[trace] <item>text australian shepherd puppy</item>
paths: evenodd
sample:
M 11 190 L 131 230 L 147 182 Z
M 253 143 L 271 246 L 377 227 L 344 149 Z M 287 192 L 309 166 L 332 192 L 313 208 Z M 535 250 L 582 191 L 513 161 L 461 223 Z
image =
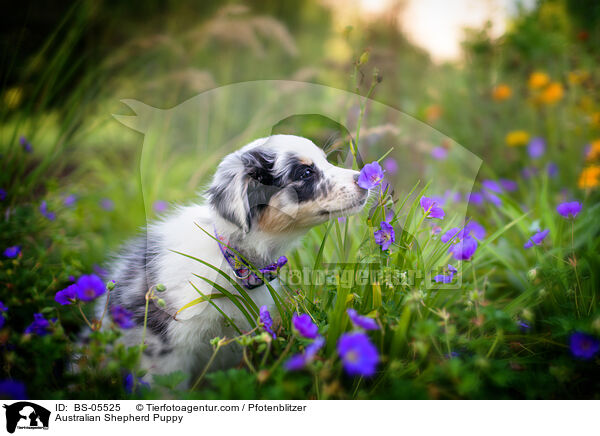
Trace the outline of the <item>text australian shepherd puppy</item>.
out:
M 204 367 L 212 353 L 209 341 L 215 337 L 232 337 L 237 333 L 210 303 L 204 302 L 190 307 L 173 316 L 179 309 L 200 296 L 190 282 L 205 294 L 216 293 L 207 282 L 196 277 L 203 276 L 234 294 L 238 294 L 234 286 L 216 271 L 180 253 L 200 259 L 226 272 L 245 288 L 258 307 L 266 305 L 274 315 L 274 302 L 266 286 L 235 254 L 231 247 L 264 273 L 266 279 L 274 279 L 272 272 L 286 260 L 280 256 L 290 251 L 309 229 L 334 217 L 353 214 L 361 210 L 367 201 L 368 191 L 357 186 L 358 171 L 336 167 L 329 163 L 323 150 L 306 138 L 289 135 L 275 135 L 256 140 L 224 158 L 218 167 L 206 195 L 205 203 L 182 207 L 163 220 L 149 225 L 145 236 L 130 243 L 115 260 L 111 274 L 117 285 L 110 295 L 109 304 L 121 306 L 134 313 L 135 327 L 123 331 L 123 342 L 129 346 L 141 343 L 147 290 L 158 284 L 166 285 L 166 290 L 158 295 L 167 304 L 161 308 L 154 300 L 149 303 L 146 337 L 147 349 L 143 352 L 142 366 L 148 370 L 148 375 L 179 371 L 192 376 Z M 247 321 L 237 307 L 225 297 L 212 300 L 241 329 L 250 329 Z M 239 347 L 224 347 L 210 368 L 221 368 L 234 365 L 240 361 Z M 215 236 L 211 237 L 198 227 Z

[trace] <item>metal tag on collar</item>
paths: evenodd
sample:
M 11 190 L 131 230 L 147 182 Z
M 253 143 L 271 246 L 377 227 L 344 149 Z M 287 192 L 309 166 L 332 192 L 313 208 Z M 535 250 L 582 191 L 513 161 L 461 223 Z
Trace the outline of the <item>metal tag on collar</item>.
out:
M 252 272 L 248 267 L 246 275 L 241 276 L 243 275 L 238 274 L 238 270 L 234 268 L 233 270 L 235 277 L 241 280 L 244 280 L 248 278 L 252 273 Z

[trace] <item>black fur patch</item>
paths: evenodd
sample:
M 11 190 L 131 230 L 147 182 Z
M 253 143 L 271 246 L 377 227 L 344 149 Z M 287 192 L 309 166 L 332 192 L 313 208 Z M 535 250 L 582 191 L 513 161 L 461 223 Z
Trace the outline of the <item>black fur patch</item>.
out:
M 273 173 L 274 162 L 276 157 L 273 153 L 268 152 L 260 150 L 252 150 L 242 155 L 242 158 L 248 179 L 247 190 L 247 199 L 248 203 L 247 218 L 247 224 L 249 229 L 252 225 L 252 221 L 260 215 L 268 205 L 272 196 L 279 192 L 283 186 L 283 180 L 279 177 L 275 177 Z
M 287 157 L 286 165 L 288 169 L 287 172 L 287 177 L 296 193 L 298 203 L 314 200 L 317 195 L 317 187 L 322 177 L 322 173 L 314 164 L 308 165 L 300 161 L 296 156 L 291 155 Z M 302 176 L 308 170 L 312 170 L 312 176 L 303 179 Z

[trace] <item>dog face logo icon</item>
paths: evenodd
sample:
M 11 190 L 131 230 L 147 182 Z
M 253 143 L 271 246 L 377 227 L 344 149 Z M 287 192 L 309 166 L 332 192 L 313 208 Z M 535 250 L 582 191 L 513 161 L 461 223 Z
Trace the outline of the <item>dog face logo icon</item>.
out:
M 23 429 L 48 429 L 50 416 L 51 412 L 43 407 L 31 402 L 22 401 L 7 405 L 2 405 L 6 410 L 6 428 L 9 433 L 14 433 L 16 428 Z

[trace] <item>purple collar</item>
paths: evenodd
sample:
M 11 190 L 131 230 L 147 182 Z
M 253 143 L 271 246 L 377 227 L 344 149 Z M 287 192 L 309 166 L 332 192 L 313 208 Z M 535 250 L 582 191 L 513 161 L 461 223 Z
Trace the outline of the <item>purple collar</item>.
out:
M 220 250 L 230 266 L 233 270 L 236 277 L 242 286 L 248 289 L 252 289 L 261 286 L 264 282 L 248 265 L 248 263 L 238 256 L 232 249 L 227 246 L 228 244 L 224 236 L 219 235 L 216 230 L 214 231 Z M 281 256 L 277 261 L 262 268 L 257 268 L 267 281 L 273 281 L 277 276 L 278 269 L 284 266 L 288 260 L 285 256 Z

